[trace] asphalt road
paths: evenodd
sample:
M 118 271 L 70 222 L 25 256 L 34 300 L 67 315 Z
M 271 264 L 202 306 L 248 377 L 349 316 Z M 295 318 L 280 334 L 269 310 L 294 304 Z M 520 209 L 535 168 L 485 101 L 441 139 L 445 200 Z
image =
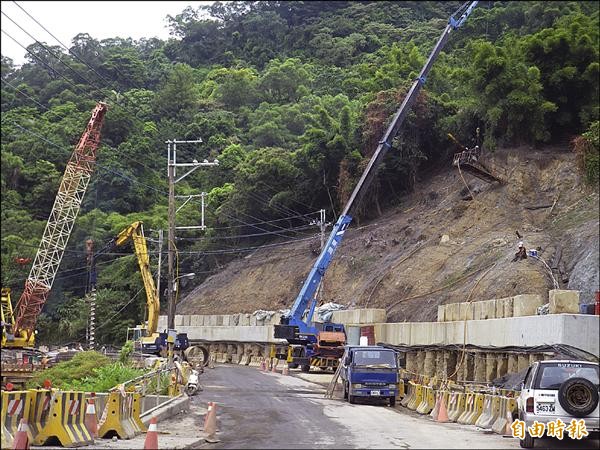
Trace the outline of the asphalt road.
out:
M 220 444 L 204 444 L 202 448 L 228 449 L 241 448 L 319 448 L 466 448 L 473 449 L 496 448 L 519 449 L 518 440 L 476 430 L 475 426 L 467 426 L 453 423 L 441 424 L 434 422 L 427 416 L 423 416 L 399 406 L 395 408 L 374 404 L 361 404 L 351 405 L 339 398 L 324 399 L 325 387 L 296 377 L 262 372 L 255 368 L 230 365 L 223 365 L 202 375 L 203 391 L 192 399 L 204 406 L 209 401 L 216 401 Z M 564 449 L 587 448 L 598 448 L 598 440 L 573 441 L 567 440 L 543 439 L 536 442 L 536 448 L 557 448 Z M 327 381 L 331 376 L 322 375 Z

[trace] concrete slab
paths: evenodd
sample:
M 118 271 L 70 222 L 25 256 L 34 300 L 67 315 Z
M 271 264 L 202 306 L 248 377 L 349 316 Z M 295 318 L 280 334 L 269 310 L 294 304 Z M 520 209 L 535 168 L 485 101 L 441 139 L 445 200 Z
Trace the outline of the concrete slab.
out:
M 492 319 L 496 318 L 496 302 L 495 298 L 490 300 L 480 302 L 482 303 L 483 316 L 482 319 Z
M 474 307 L 472 303 L 467 302 L 463 302 L 457 305 L 459 305 L 459 319 L 460 321 L 469 320 L 473 320 L 474 318 Z
M 558 314 L 562 313 L 579 314 L 579 291 L 575 290 L 561 290 L 555 289 L 549 291 L 549 310 L 550 314 Z
M 536 315 L 537 306 L 541 306 L 544 302 L 541 295 L 535 294 L 523 294 L 521 295 L 517 295 L 513 297 L 513 317 L 530 316 Z
M 204 316 L 202 315 L 192 315 L 190 321 L 190 326 L 202 326 L 204 323 Z
M 239 316 L 239 326 L 249 326 L 250 324 L 250 315 L 246 313 L 240 313 Z
M 571 314 L 550 315 L 467 321 L 467 344 L 491 347 L 520 346 L 530 347 L 539 345 L 564 344 L 573 346 L 594 354 L 598 354 L 599 348 L 598 336 L 600 332 L 599 321 L 599 316 Z M 395 345 L 416 345 L 449 344 L 462 345 L 464 338 L 464 322 L 397 323 L 385 325 L 385 342 Z M 407 340 L 406 326 L 410 326 L 410 335 Z
M 387 319 L 387 314 L 385 309 L 354 309 L 352 310 L 342 310 L 333 312 L 331 321 L 336 323 L 349 324 L 364 324 L 385 323 Z
M 439 305 L 438 308 L 437 322 L 444 322 L 445 320 L 445 310 L 446 306 L 444 305 Z
M 473 309 L 474 307 L 473 314 L 473 319 L 476 320 L 483 320 L 484 318 L 483 307 L 482 302 L 478 301 L 473 303 Z
M 187 327 L 181 327 L 180 332 L 184 332 L 188 334 L 188 338 L 192 340 L 201 340 L 211 342 L 234 342 L 245 343 L 249 342 L 270 343 L 282 343 L 285 341 L 273 338 L 274 328 L 270 326 L 243 327 L 237 326 L 217 326 Z

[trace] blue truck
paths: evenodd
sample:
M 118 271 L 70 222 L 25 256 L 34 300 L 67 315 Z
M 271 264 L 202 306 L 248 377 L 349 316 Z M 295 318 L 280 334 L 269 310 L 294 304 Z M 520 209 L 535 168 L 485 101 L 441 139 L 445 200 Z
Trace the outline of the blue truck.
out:
M 390 406 L 394 407 L 398 390 L 399 381 L 398 372 L 397 353 L 392 349 L 380 346 L 346 346 L 340 370 L 340 376 L 343 385 L 344 399 L 353 404 L 357 398 L 366 398 L 387 399 Z

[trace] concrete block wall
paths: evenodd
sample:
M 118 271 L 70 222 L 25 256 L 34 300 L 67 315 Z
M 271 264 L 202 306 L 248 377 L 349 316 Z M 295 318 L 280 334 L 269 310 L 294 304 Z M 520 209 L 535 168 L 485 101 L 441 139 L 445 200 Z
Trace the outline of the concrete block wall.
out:
M 394 323 L 378 324 L 374 326 L 376 341 L 396 345 L 416 346 L 441 344 L 446 345 L 463 345 L 466 325 L 466 343 L 483 347 L 506 347 L 510 346 L 531 347 L 540 345 L 567 344 L 596 355 L 600 352 L 598 337 L 600 330 L 600 316 L 573 314 L 547 315 L 496 319 L 444 322 Z
M 344 310 L 334 311 L 332 315 L 331 321 L 335 323 L 349 324 L 355 325 L 381 323 L 385 323 L 387 320 L 387 314 L 385 309 L 355 309 L 353 310 Z
M 472 302 L 452 303 L 438 306 L 437 321 L 442 322 L 460 321 L 465 319 L 472 320 L 480 320 L 528 316 L 534 316 L 537 312 L 537 308 L 545 303 L 541 295 L 535 294 L 523 294 L 511 297 Z M 550 314 L 558 314 L 562 313 L 579 314 L 579 291 L 569 290 L 549 290 Z
M 177 329 L 182 327 L 197 326 L 272 326 L 280 323 L 280 314 L 276 312 L 270 317 L 259 319 L 254 315 L 247 313 L 242 313 L 227 315 L 175 315 L 175 325 Z M 383 309 L 358 309 L 354 310 L 347 310 L 335 311 L 332 316 L 332 321 L 336 323 L 341 323 L 345 325 L 364 325 L 378 323 L 385 323 L 387 319 L 386 311 Z M 167 316 L 159 316 L 158 329 L 162 331 L 167 328 Z

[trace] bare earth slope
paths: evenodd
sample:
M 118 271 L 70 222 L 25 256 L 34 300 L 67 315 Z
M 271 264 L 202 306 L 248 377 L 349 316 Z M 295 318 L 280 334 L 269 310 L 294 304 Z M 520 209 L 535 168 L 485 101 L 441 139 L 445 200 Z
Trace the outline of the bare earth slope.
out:
M 464 301 L 471 296 L 475 301 L 527 293 L 538 293 L 547 297 L 547 291 L 553 287 L 552 279 L 543 264 L 533 259 L 511 262 L 520 239 L 527 248 L 539 248 L 540 257 L 555 269 L 554 275 L 561 288 L 582 290 L 581 303 L 592 303 L 599 281 L 599 247 L 598 192 L 584 186 L 576 168 L 574 155 L 563 148 L 532 149 L 522 148 L 502 150 L 482 157 L 484 164 L 495 168 L 510 181 L 505 186 L 485 183 L 452 167 L 417 185 L 414 193 L 402 199 L 401 206 L 370 223 L 353 224 L 347 233 L 325 277 L 323 302 L 332 301 L 355 307 L 387 308 L 389 321 L 435 321 L 439 304 Z M 234 262 L 193 290 L 177 306 L 178 314 L 219 314 L 284 309 L 291 305 L 316 258 L 311 251 L 311 242 L 301 242 L 284 247 L 263 249 Z M 471 201 L 463 177 L 476 198 Z M 528 208 L 555 204 L 553 208 Z

